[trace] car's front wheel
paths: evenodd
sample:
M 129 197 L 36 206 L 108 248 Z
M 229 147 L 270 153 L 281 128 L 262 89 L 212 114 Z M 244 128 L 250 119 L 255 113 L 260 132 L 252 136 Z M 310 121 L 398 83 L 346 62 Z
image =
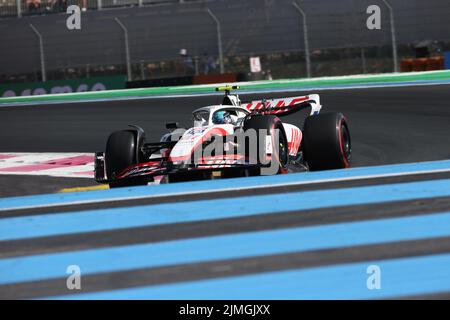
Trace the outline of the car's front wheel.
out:
M 115 180 L 120 173 L 127 167 L 137 164 L 138 160 L 136 157 L 137 142 L 136 133 L 131 130 L 114 131 L 109 137 L 107 141 L 105 155 L 105 159 L 106 171 L 108 180 Z M 109 184 L 110 188 L 120 187 L 134 185 L 138 184 L 134 182 L 116 181 Z

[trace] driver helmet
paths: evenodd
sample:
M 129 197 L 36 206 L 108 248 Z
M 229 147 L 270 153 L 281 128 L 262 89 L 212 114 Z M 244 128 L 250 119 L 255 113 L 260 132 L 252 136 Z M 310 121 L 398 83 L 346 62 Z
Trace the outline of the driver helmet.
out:
M 229 112 L 223 110 L 221 111 L 217 111 L 213 116 L 212 120 L 214 124 L 228 124 L 232 123 L 232 120 Z

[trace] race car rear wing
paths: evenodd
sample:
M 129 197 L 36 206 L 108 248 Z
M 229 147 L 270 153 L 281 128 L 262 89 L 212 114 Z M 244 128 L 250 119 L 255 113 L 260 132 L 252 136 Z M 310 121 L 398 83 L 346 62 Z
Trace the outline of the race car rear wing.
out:
M 306 108 L 311 108 L 310 115 L 315 115 L 319 113 L 321 109 L 320 98 L 318 94 L 310 94 L 312 95 L 304 96 L 292 97 L 276 99 L 261 100 L 253 101 L 249 103 L 243 103 L 242 106 L 248 110 L 253 113 L 269 114 L 273 114 L 279 116 L 285 116 L 297 112 Z

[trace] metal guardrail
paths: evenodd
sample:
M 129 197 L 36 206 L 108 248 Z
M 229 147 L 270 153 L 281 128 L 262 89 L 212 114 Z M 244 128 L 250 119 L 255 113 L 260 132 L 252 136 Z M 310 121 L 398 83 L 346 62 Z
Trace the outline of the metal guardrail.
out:
M 312 77 L 399 70 L 400 58 L 415 56 L 411 44 L 417 40 L 438 40 L 444 43 L 450 43 L 450 29 L 446 27 L 446 17 L 450 16 L 450 3 L 446 0 L 411 1 L 393 0 L 290 0 L 68 0 L 67 4 L 75 3 L 87 6 L 88 13 L 82 16 L 82 30 L 68 31 L 65 22 L 65 13 L 47 15 L 40 17 L 27 17 L 28 12 L 23 6 L 27 0 L 21 0 L 22 18 L 0 19 L 0 37 L 3 43 L 8 45 L 8 50 L 0 50 L 0 82 L 22 81 L 17 75 L 23 75 L 27 81 L 42 80 L 45 74 L 47 80 L 71 77 L 88 77 L 97 75 L 126 74 L 133 80 L 205 73 L 218 72 L 249 73 L 249 57 L 260 56 L 263 72 L 257 77 Z M 367 14 L 366 9 L 374 3 L 381 8 L 381 30 L 369 30 L 366 24 Z M 14 5 L 15 0 L 0 0 L 0 5 Z M 118 6 L 130 6 L 134 8 L 110 9 Z M 31 22 L 41 37 L 29 27 Z M 51 0 L 56 6 L 61 0 Z M 421 16 L 421 24 L 417 23 L 417 16 Z M 208 68 L 208 59 L 214 67 Z M 63 12 L 64 7 L 54 7 Z
M 153 4 L 172 4 L 196 1 L 203 1 L 201 0 L 0 0 L 0 17 L 13 17 L 15 16 L 20 17 L 24 15 L 33 15 L 57 13 L 64 11 L 67 6 L 73 4 L 78 4 L 81 8 L 101 10 L 104 8 L 141 6 Z

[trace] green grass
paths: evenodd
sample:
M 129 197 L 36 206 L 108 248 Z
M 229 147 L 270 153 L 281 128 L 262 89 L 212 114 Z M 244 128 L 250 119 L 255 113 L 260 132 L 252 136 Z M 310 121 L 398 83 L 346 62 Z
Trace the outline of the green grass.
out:
M 268 81 L 264 81 L 246 82 L 240 85 L 242 90 L 256 90 L 285 89 L 308 87 L 314 86 L 319 88 L 323 86 L 346 85 L 361 85 L 387 83 L 425 81 L 450 80 L 450 71 L 434 71 L 432 72 L 410 73 L 387 74 L 360 76 L 329 77 L 323 78 L 301 79 L 287 79 Z M 31 96 L 0 98 L 0 104 L 13 103 L 39 102 L 76 101 L 102 99 L 124 98 L 173 95 L 210 93 L 213 92 L 211 86 L 192 85 L 192 86 L 161 87 L 153 88 L 128 89 L 93 92 L 73 93 L 51 95 Z

